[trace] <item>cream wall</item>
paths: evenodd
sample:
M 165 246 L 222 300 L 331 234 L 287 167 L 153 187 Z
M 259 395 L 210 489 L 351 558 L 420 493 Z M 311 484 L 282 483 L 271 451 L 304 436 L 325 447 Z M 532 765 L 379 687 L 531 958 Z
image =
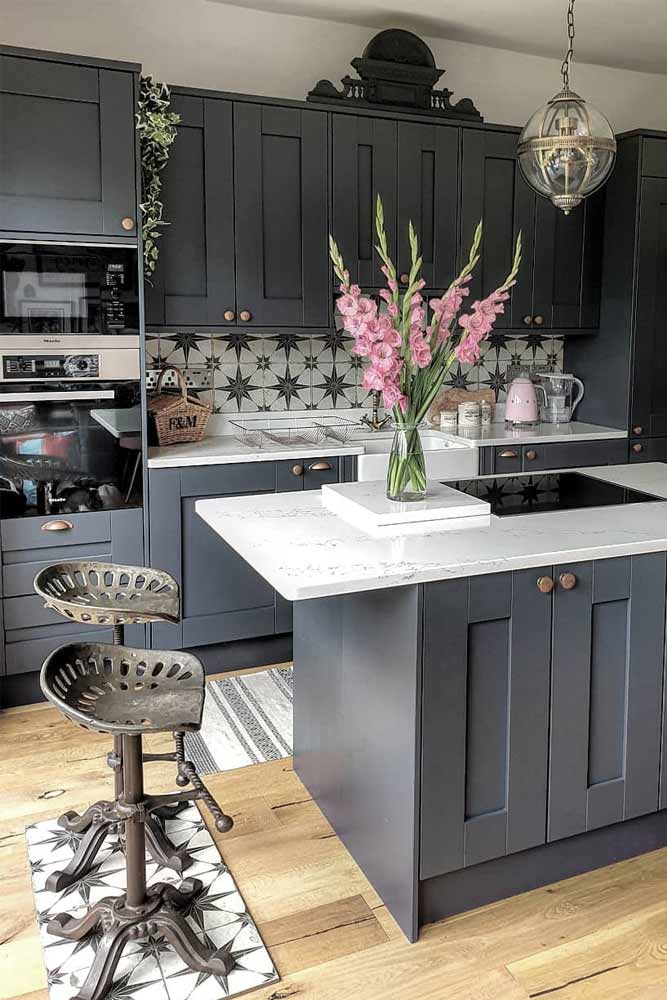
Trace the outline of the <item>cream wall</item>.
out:
M 255 94 L 301 99 L 321 76 L 337 81 L 349 68 L 349 60 L 360 53 L 375 29 L 238 8 L 205 0 L 0 0 L 0 39 L 2 43 L 140 62 L 146 71 L 170 83 Z M 439 39 L 428 39 L 438 65 L 448 70 L 441 81 L 458 95 L 471 97 L 487 121 L 522 125 L 532 112 L 559 88 L 559 61 Z M 667 129 L 667 77 L 589 65 L 574 65 L 573 82 L 576 89 L 606 112 L 616 132 L 638 127 Z

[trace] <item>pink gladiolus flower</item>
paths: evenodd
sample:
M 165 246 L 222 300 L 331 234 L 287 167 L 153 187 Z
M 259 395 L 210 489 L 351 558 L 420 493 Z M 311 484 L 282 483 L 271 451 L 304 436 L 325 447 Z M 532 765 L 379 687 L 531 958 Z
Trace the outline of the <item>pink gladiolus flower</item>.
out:
M 394 351 L 389 345 L 383 342 L 375 342 L 372 347 L 370 356 L 372 365 L 379 371 L 386 373 L 391 369 L 394 358 Z
M 379 293 L 380 297 L 386 302 L 390 304 L 392 303 L 392 295 L 390 291 L 386 289 L 381 289 Z
M 411 307 L 418 306 L 422 304 L 423 298 L 419 292 L 415 292 L 410 299 L 410 303 Z
M 349 287 L 349 294 L 353 296 L 354 298 L 358 298 L 361 294 L 361 290 L 359 284 L 354 284 Z
M 351 294 L 345 293 L 338 298 L 337 303 L 337 309 L 343 316 L 352 315 L 357 312 L 358 306 L 358 300 L 353 296 Z
M 425 310 L 420 306 L 414 306 L 410 312 L 410 326 L 417 326 L 421 329 L 423 326 L 425 318 Z
M 388 286 L 393 293 L 396 293 L 398 290 L 398 283 L 393 279 L 388 279 Z
M 406 412 L 408 400 L 406 396 L 402 394 L 398 386 L 393 382 L 385 385 L 382 391 L 384 405 L 387 410 L 392 410 L 395 406 L 399 406 L 402 412 Z
M 362 296 L 359 299 L 355 300 L 358 312 L 363 315 L 369 317 L 374 316 L 377 312 L 377 304 L 372 299 Z
M 426 368 L 431 363 L 432 357 L 430 348 L 419 329 L 410 335 L 410 347 L 413 361 L 416 366 L 420 368 Z
M 383 375 L 372 367 L 369 367 L 364 373 L 362 384 L 363 388 L 373 391 L 384 391 L 385 385 L 385 381 Z
M 397 304 L 392 302 L 388 308 L 388 314 L 392 317 L 397 317 L 399 313 L 399 309 Z

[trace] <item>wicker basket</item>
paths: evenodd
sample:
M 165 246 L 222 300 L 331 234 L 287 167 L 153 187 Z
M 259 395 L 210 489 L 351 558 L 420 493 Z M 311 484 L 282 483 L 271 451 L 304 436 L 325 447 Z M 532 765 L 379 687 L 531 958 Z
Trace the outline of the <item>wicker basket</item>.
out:
M 207 423 L 211 413 L 211 407 L 188 394 L 186 383 L 183 374 L 178 368 L 170 366 L 163 369 L 160 373 L 154 393 L 148 401 L 148 412 L 153 417 L 157 439 L 160 446 L 181 443 L 199 442 L 204 436 Z M 164 376 L 170 371 L 174 372 L 180 389 L 180 395 L 173 392 L 160 392 Z

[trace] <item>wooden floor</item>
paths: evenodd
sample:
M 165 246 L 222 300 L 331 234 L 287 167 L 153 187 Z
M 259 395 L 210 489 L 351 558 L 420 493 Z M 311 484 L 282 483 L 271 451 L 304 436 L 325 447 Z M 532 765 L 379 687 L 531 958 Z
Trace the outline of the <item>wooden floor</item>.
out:
M 254 1000 L 431 1000 L 523 1000 L 540 996 L 555 1000 L 665 1000 L 667 996 L 667 851 L 660 851 L 424 928 L 419 943 L 409 946 L 376 895 L 307 794 L 287 761 L 278 761 L 213 776 L 209 785 L 235 819 L 232 833 L 215 836 L 281 974 L 281 983 L 252 993 Z M 47 998 L 31 892 L 24 837 L 24 825 L 110 795 L 110 779 L 104 761 L 109 739 L 84 732 L 63 720 L 54 709 L 39 706 L 0 712 L 1 783 L 0 850 L 0 997 Z M 146 783 L 154 792 L 170 788 L 171 765 L 151 764 Z M 147 741 L 153 751 L 166 743 L 161 736 Z

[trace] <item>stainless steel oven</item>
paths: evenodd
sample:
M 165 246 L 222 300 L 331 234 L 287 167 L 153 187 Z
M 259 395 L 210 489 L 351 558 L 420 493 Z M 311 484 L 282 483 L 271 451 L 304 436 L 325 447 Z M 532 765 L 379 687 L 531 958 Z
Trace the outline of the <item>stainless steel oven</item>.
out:
M 73 338 L 91 347 L 101 347 L 112 338 L 126 340 L 126 346 L 139 347 L 138 266 L 137 250 L 132 248 L 11 242 L 0 242 L 0 339 L 21 337 L 27 347 L 39 348 L 51 344 L 70 347 Z
M 8 349 L 6 340 L 0 344 L 0 517 L 10 517 L 97 510 L 142 505 L 142 449 L 139 350 L 129 347 L 94 348 L 79 338 L 79 351 L 68 350 L 61 345 L 38 349 L 25 347 L 23 338 Z

